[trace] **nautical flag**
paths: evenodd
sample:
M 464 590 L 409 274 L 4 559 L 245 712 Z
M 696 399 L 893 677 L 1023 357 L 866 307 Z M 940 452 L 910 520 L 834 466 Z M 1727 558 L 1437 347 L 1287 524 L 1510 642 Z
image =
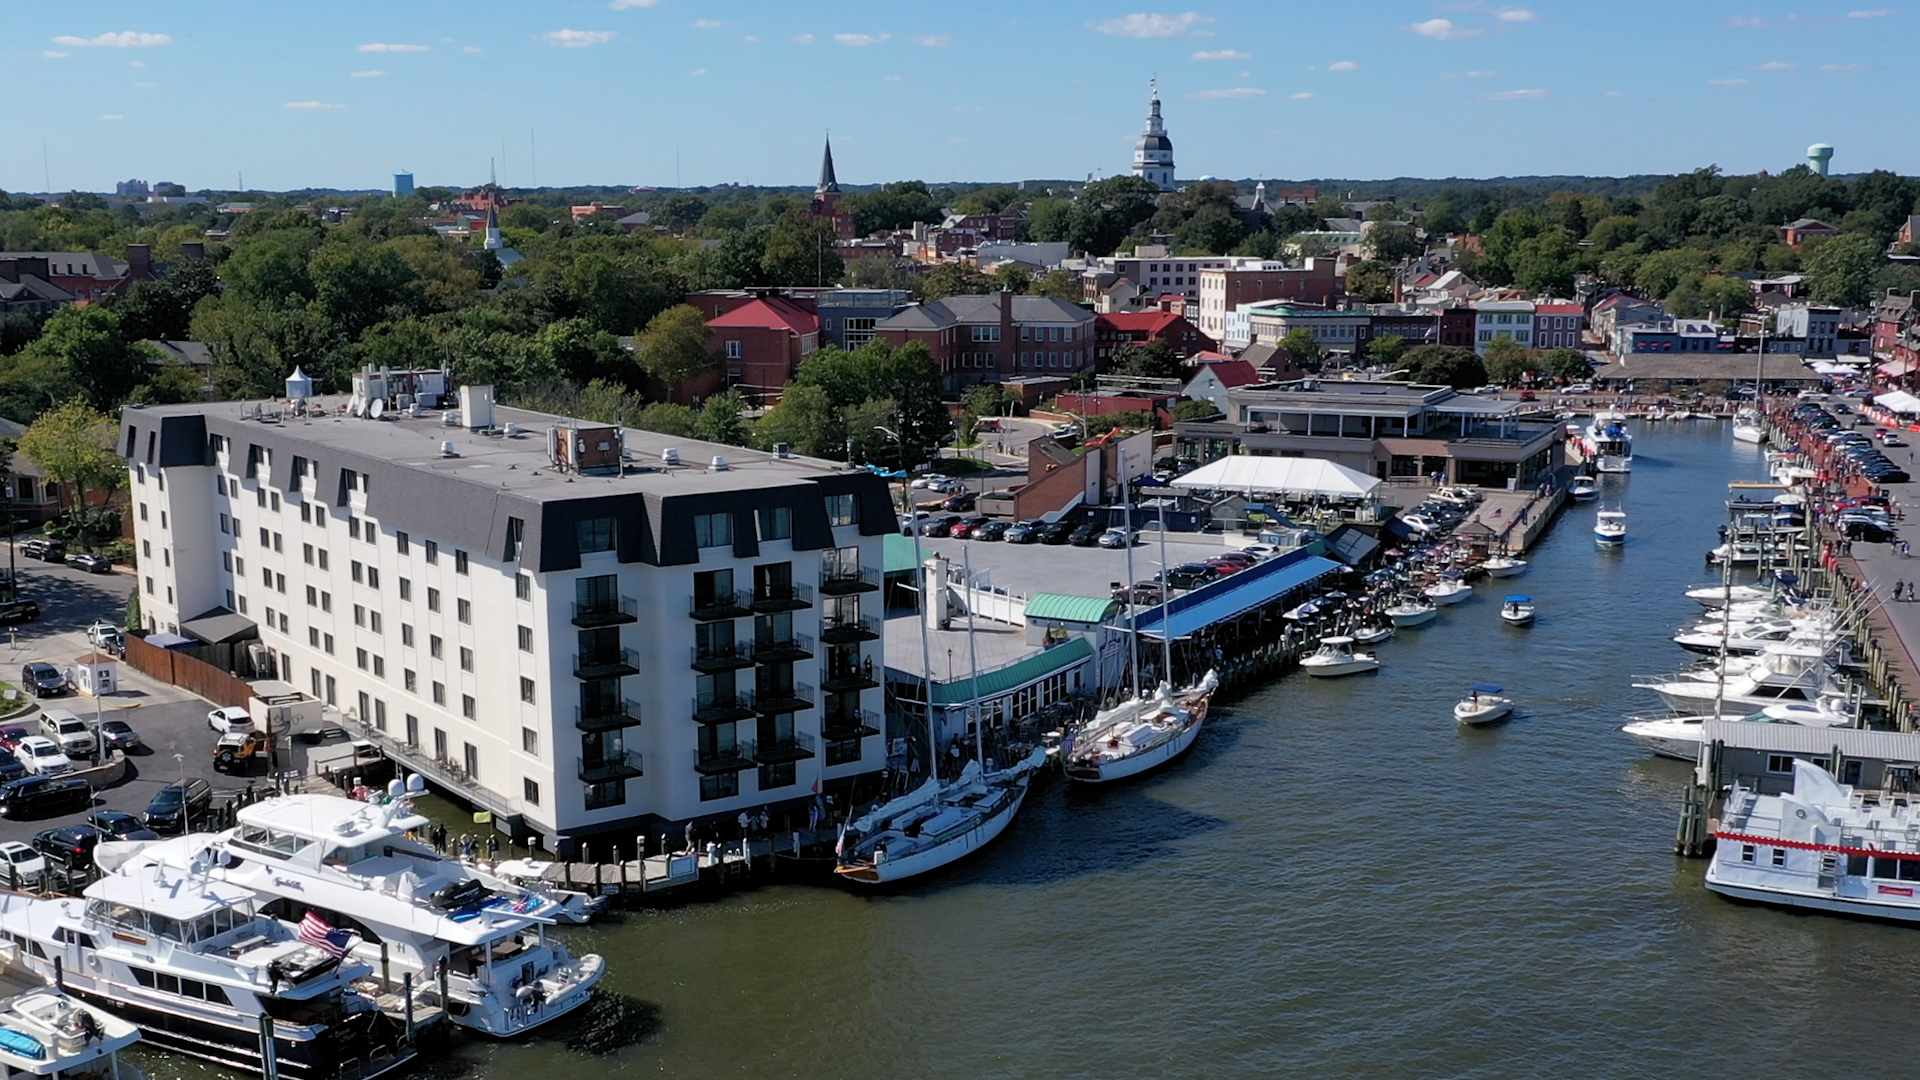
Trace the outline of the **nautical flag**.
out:
M 836 857 L 840 857 L 844 856 L 844 850 L 847 827 L 844 821 L 839 830 L 838 837 L 836 841 L 835 850 Z
M 300 941 L 317 947 L 337 957 L 343 957 L 350 951 L 355 935 L 350 931 L 335 928 L 319 917 L 317 913 L 309 911 L 298 925 L 297 936 Z
M 492 812 L 483 810 L 474 812 L 472 818 L 474 824 L 487 824 L 492 822 L 493 818 Z

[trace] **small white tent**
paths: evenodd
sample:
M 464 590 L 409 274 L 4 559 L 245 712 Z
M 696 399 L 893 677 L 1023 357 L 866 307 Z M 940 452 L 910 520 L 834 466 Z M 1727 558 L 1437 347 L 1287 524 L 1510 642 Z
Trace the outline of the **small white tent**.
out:
M 1172 486 L 1192 489 L 1230 491 L 1246 494 L 1282 494 L 1360 497 L 1371 494 L 1382 483 L 1377 479 L 1326 460 L 1263 456 L 1230 456 L 1203 466 L 1173 480 Z
M 1874 402 L 1891 412 L 1901 414 L 1913 414 L 1920 413 L 1920 399 L 1904 391 L 1897 390 L 1877 395 Z

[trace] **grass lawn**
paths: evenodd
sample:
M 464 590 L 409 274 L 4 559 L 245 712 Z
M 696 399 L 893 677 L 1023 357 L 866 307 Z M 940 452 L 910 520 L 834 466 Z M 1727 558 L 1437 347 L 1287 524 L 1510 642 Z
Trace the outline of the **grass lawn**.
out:
M 935 471 L 954 476 L 995 471 L 995 466 L 981 459 L 955 456 L 939 458 L 933 465 Z

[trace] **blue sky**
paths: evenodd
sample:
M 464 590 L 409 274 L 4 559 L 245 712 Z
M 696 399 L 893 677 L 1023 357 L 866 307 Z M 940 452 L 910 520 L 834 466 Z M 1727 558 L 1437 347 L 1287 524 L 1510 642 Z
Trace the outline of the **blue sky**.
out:
M 1835 171 L 1920 170 L 1920 142 L 1901 135 L 1915 17 L 1874 0 L 1804 0 L 1795 9 L 1673 0 L 1294 3 L 1225 2 L 1155 8 L 1080 0 L 812 4 L 673 0 L 263 3 L 186 0 L 176 3 L 10 4 L 5 38 L 14 91 L 0 124 L 0 188 L 109 190 L 116 179 L 173 180 L 194 187 L 277 189 L 301 186 L 384 188 L 395 170 L 412 169 L 421 185 L 484 182 L 492 156 L 506 184 L 811 183 L 823 130 L 831 128 L 842 181 L 1068 179 L 1124 171 L 1145 112 L 1148 78 L 1158 76 L 1181 176 L 1301 178 L 1667 172 L 1716 163 L 1733 172 L 1790 167 L 1814 140 L 1836 144 Z

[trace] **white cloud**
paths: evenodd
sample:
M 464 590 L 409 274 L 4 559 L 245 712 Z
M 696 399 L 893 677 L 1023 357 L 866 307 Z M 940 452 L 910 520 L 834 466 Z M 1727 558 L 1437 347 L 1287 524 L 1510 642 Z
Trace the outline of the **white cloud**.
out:
M 885 76 L 883 81 L 890 82 L 898 82 L 902 81 L 903 77 L 898 75 Z
M 701 77 L 707 75 L 707 69 L 703 68 L 690 71 L 689 74 L 692 77 Z
M 43 50 L 41 54 L 43 58 L 50 59 L 61 59 L 70 57 L 71 53 L 63 51 L 51 50 Z
M 801 34 L 794 36 L 793 40 L 798 43 L 805 44 L 811 44 L 816 40 L 813 34 Z
M 1766 29 L 1771 25 L 1766 18 L 1756 14 L 1730 16 L 1723 21 L 1723 26 L 1732 29 Z
M 1489 101 L 1531 100 L 1544 98 L 1548 96 L 1548 92 L 1543 89 L 1520 89 L 1482 94 L 1481 99 Z
M 1251 54 L 1232 49 L 1213 51 L 1199 51 L 1192 54 L 1191 59 L 1197 61 L 1249 60 L 1253 58 Z
M 1604 96 L 1611 97 L 1617 97 L 1622 96 L 1622 92 L 1618 90 L 1609 90 L 1605 92 Z
M 1470 70 L 1464 73 L 1466 78 L 1486 78 L 1497 77 L 1499 73 L 1494 70 Z
M 1303 91 L 1289 95 L 1289 100 L 1307 100 L 1316 96 L 1312 93 Z
M 1326 69 L 1330 72 L 1349 72 L 1358 70 L 1360 66 L 1356 62 L 1350 61 L 1340 61 L 1329 65 Z
M 865 47 L 883 43 L 890 39 L 891 35 L 883 33 L 876 35 L 861 33 L 843 33 L 834 35 L 833 40 L 848 47 Z
M 384 77 L 387 73 L 380 70 L 368 70 L 364 71 L 358 71 L 349 73 L 351 78 L 373 78 Z
M 1876 9 L 1874 10 L 1856 10 L 1848 12 L 1845 17 L 1849 19 L 1868 19 L 1890 17 L 1898 13 L 1892 9 Z
M 429 51 L 430 47 L 425 45 L 405 43 L 375 43 L 358 45 L 355 51 L 367 53 L 409 53 Z
M 724 26 L 724 22 L 719 20 L 701 19 L 692 23 L 691 26 L 698 29 L 717 29 Z
M 127 66 L 139 68 L 143 68 L 148 66 L 147 62 L 135 60 L 136 61 L 129 61 Z
M 646 8 L 654 6 L 659 0 L 612 0 L 607 6 L 614 10 L 625 10 L 635 8 Z
M 1530 9 L 1520 8 L 1502 8 L 1496 14 L 1496 18 L 1502 22 L 1517 23 L 1527 23 L 1537 21 L 1538 15 Z
M 1861 64 L 1846 64 L 1831 63 L 1821 65 L 1819 70 L 1823 72 L 1848 72 L 1868 70 L 1869 66 Z
M 538 35 L 536 39 L 545 41 L 552 45 L 567 48 L 582 48 L 607 43 L 616 37 L 615 31 L 588 31 L 569 29 L 563 29 Z
M 338 110 L 347 108 L 344 104 L 325 103 L 318 101 L 301 101 L 297 102 L 287 102 L 282 107 L 287 109 L 316 110 Z
M 479 54 L 483 52 L 483 48 L 476 46 L 467 46 L 463 48 L 463 52 L 469 54 Z
M 1092 28 L 1098 33 L 1147 39 L 1177 37 L 1196 32 L 1197 25 L 1215 22 L 1212 17 L 1190 11 L 1175 15 L 1152 13 L 1133 13 L 1091 24 Z
M 1450 20 L 1443 18 L 1436 18 L 1411 25 L 1409 29 L 1420 35 L 1439 40 L 1451 40 L 1476 37 L 1480 36 L 1484 31 L 1474 28 L 1464 28 L 1457 26 Z
M 1245 71 L 1243 70 L 1237 74 L 1236 78 L 1250 78 L 1252 75 L 1251 71 Z
M 120 114 L 104 114 L 99 119 L 103 121 L 121 121 L 125 119 L 124 115 Z
M 951 43 L 951 36 L 943 34 L 919 36 L 913 39 L 917 44 L 928 47 L 943 47 Z
M 1711 86 L 1726 87 L 1734 87 L 1750 85 L 1750 80 L 1742 78 L 1709 79 L 1707 84 Z
M 54 43 L 70 47 L 96 47 L 137 48 L 173 45 L 173 40 L 169 35 L 127 31 L 115 33 L 105 33 L 93 38 L 85 38 L 69 35 L 58 36 L 53 39 Z
M 1205 90 L 1187 95 L 1191 100 L 1211 100 L 1252 98 L 1264 96 L 1268 93 L 1263 89 L 1247 87 Z
M 1799 62 L 1776 61 L 1769 61 L 1755 66 L 1752 70 L 1768 71 L 1796 70 L 1801 66 Z
M 137 82 L 132 85 L 139 89 L 146 90 L 158 88 L 160 84 L 156 82 Z

